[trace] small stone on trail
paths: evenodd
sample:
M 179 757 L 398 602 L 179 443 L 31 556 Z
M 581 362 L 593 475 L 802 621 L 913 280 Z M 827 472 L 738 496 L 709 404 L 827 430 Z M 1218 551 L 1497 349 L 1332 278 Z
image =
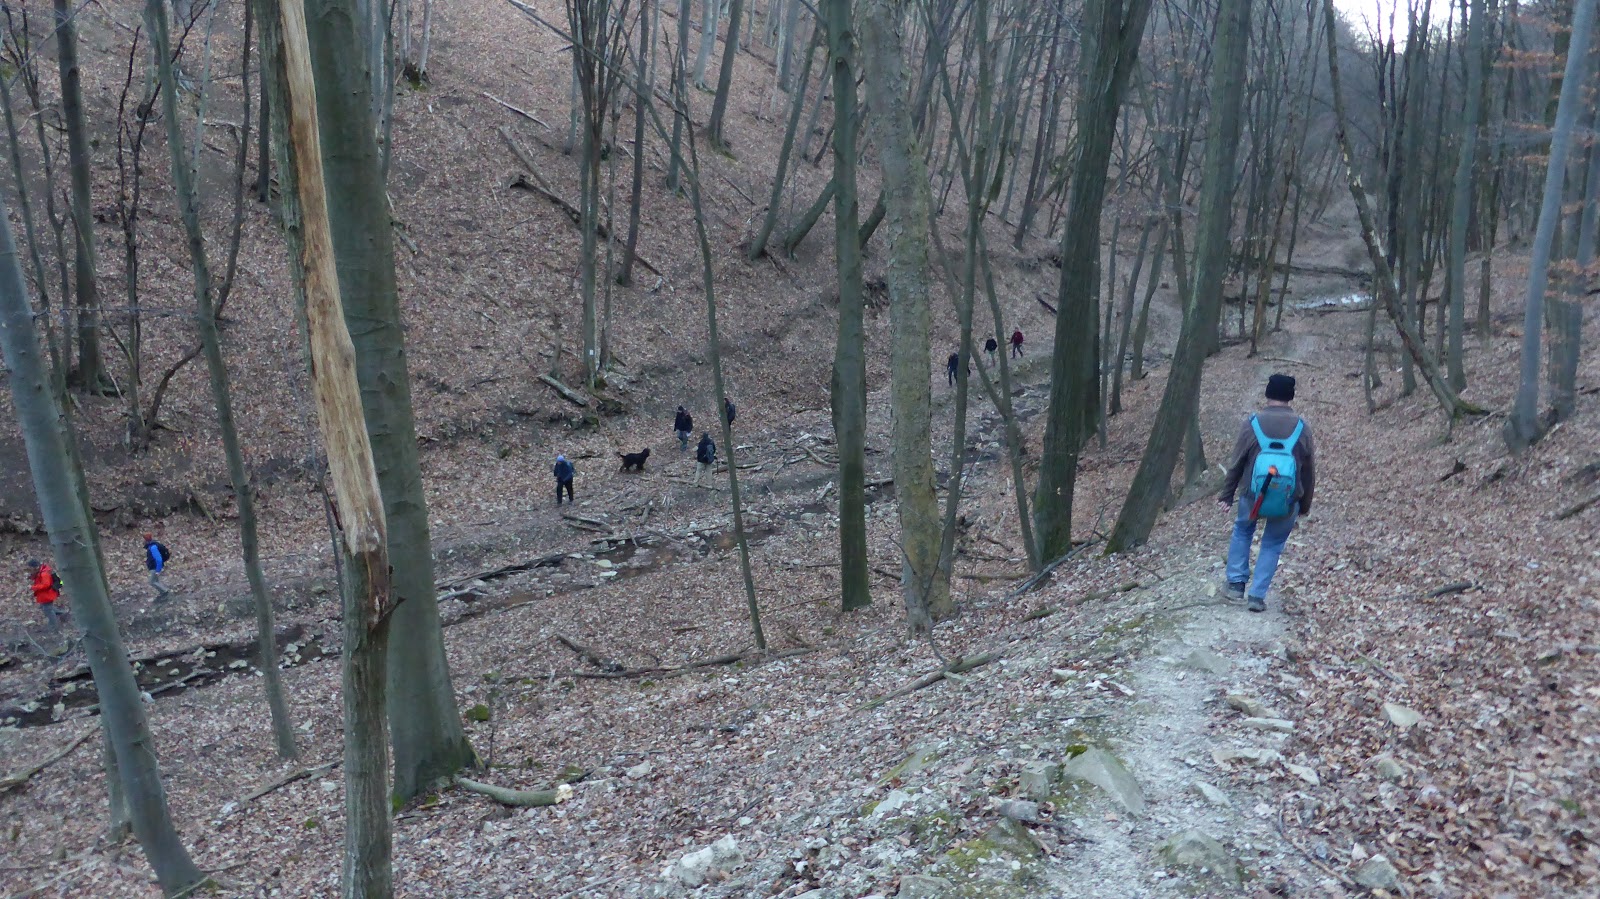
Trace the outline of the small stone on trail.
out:
M 1257 765 L 1274 763 L 1282 761 L 1282 754 L 1271 749 L 1247 748 L 1245 749 L 1217 749 L 1212 751 L 1213 760 L 1218 764 L 1226 764 L 1232 762 L 1239 761 Z
M 1193 790 L 1211 804 L 1220 807 L 1231 807 L 1231 801 L 1223 790 L 1206 781 L 1196 781 L 1191 784 Z
M 1383 704 L 1383 711 L 1388 720 L 1403 731 L 1408 730 L 1422 720 L 1422 715 L 1411 708 L 1395 703 L 1387 702 Z
M 625 769 L 626 776 L 632 779 L 640 779 L 646 777 L 653 771 L 653 764 L 647 760 L 637 765 Z
M 688 886 L 698 886 L 705 882 L 712 871 L 727 872 L 744 863 L 745 859 L 733 836 L 729 835 L 708 846 L 685 855 L 667 867 L 663 874 L 664 879 L 675 880 Z
M 1289 734 L 1295 732 L 1295 724 L 1291 721 L 1284 719 L 1265 717 L 1247 717 L 1240 723 L 1244 727 L 1257 730 Z
M 1022 800 L 1006 800 L 999 805 L 999 812 L 1004 817 L 1016 821 L 1027 823 L 1033 823 L 1039 821 L 1039 806 L 1037 802 Z
M 1107 793 L 1126 810 L 1136 815 L 1143 814 L 1146 805 L 1142 790 L 1136 780 L 1114 756 L 1102 749 L 1092 747 L 1068 762 L 1064 769 L 1065 776 L 1069 779 L 1085 781 L 1098 787 Z
M 1055 782 L 1060 776 L 1060 766 L 1052 762 L 1036 761 L 1024 766 L 1019 779 L 1019 785 L 1024 796 L 1031 800 L 1040 801 L 1048 798 Z
M 1405 777 L 1405 768 L 1391 756 L 1385 754 L 1379 756 L 1372 761 L 1373 768 L 1381 779 L 1391 782 L 1401 782 Z
M 614 563 L 606 559 L 596 559 L 594 563 L 597 567 L 604 569 L 610 569 L 614 567 Z
M 1184 666 L 1195 670 L 1211 673 L 1219 676 L 1227 674 L 1231 669 L 1232 663 L 1208 649 L 1197 648 L 1184 661 Z
M 1008 818 L 995 823 L 984 835 L 984 839 L 995 846 L 998 850 L 1021 859 L 1033 859 L 1043 854 L 1043 849 L 1031 832 L 1022 824 Z
M 1215 874 L 1231 884 L 1239 883 L 1238 865 L 1224 847 L 1213 838 L 1198 829 L 1191 829 L 1174 835 L 1159 843 L 1156 848 L 1158 853 L 1170 866 L 1197 869 Z
M 1241 694 L 1233 693 L 1226 696 L 1225 701 L 1229 707 L 1251 718 L 1270 718 L 1275 717 L 1264 704 L 1253 698 Z
M 919 874 L 902 875 L 896 895 L 898 899 L 943 899 L 955 890 L 953 882 L 943 877 Z
M 1395 866 L 1382 855 L 1375 855 L 1363 863 L 1354 873 L 1354 880 L 1362 886 L 1375 890 L 1397 891 L 1399 884 L 1399 873 Z
M 900 790 L 892 790 L 873 810 L 870 816 L 875 818 L 886 817 L 912 802 L 912 795 Z
M 1288 771 L 1312 786 L 1320 786 L 1320 777 L 1314 769 L 1306 766 L 1286 762 L 1285 767 Z

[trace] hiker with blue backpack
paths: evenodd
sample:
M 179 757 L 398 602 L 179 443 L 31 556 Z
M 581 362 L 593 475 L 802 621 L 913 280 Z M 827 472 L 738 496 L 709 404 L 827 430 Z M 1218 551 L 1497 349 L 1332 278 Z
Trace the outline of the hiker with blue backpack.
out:
M 1286 374 L 1272 374 L 1266 384 L 1266 406 L 1246 420 L 1237 439 L 1227 477 L 1218 500 L 1222 508 L 1229 509 L 1240 494 L 1226 568 L 1228 594 L 1235 599 L 1246 599 L 1250 612 L 1265 612 L 1265 601 L 1282 552 L 1299 516 L 1310 513 L 1315 483 L 1315 451 L 1310 427 L 1290 405 L 1295 395 L 1296 379 Z M 1252 577 L 1251 549 L 1258 521 L 1264 521 L 1259 554 Z

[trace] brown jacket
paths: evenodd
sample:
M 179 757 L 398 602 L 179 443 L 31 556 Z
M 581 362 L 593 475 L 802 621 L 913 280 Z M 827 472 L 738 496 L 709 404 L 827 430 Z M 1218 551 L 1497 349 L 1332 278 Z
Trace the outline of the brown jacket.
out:
M 1244 477 L 1252 470 L 1259 447 L 1250 420 L 1246 419 L 1236 440 L 1227 477 L 1219 497 L 1224 502 L 1231 505 Z M 1315 451 L 1311 426 L 1307 423 L 1294 449 L 1297 471 L 1295 497 L 1298 501 L 1300 515 L 1304 515 L 1310 512 L 1315 486 Z M 1268 438 L 1286 439 L 1303 419 L 1290 406 L 1267 406 L 1255 415 Z M 1247 482 L 1244 490 L 1250 489 Z

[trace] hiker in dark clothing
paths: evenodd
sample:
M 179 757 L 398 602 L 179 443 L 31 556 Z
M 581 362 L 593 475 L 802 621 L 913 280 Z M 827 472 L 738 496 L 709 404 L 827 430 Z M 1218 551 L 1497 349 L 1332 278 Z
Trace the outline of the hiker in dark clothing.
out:
M 955 384 L 960 361 L 959 353 L 951 353 L 947 359 L 947 385 L 952 386 Z
M 562 495 L 564 489 L 568 503 L 575 502 L 573 491 L 573 482 L 575 471 L 573 464 L 563 455 L 558 455 L 552 471 L 556 481 L 556 496 L 558 508 L 562 503 Z
M 31 575 L 31 588 L 37 608 L 44 615 L 52 633 L 59 633 L 61 626 L 60 618 L 64 613 L 57 609 L 56 603 L 60 598 L 61 585 L 51 566 L 30 558 L 27 564 Z
M 1235 599 L 1247 598 L 1250 612 L 1265 612 L 1265 600 L 1285 545 L 1298 517 L 1310 513 L 1315 486 L 1315 450 L 1310 427 L 1290 405 L 1295 395 L 1295 378 L 1275 373 L 1267 380 L 1265 408 L 1247 419 L 1237 439 L 1227 477 L 1218 500 L 1223 509 L 1229 508 L 1242 487 L 1226 567 L 1228 595 Z M 1259 556 L 1252 573 L 1250 554 L 1257 521 L 1265 520 Z
M 731 428 L 734 422 L 736 415 L 736 407 L 730 399 L 724 396 L 724 412 L 727 424 Z
M 1020 328 L 1015 328 L 1010 338 L 1011 354 L 1011 358 L 1015 358 L 1020 357 L 1023 353 L 1024 336 Z
M 716 457 L 716 446 L 710 437 L 708 432 L 704 431 L 696 449 L 696 470 L 694 480 L 694 486 L 700 487 L 703 476 L 711 474 Z
M 693 418 L 682 405 L 677 407 L 674 425 L 674 429 L 680 442 L 680 450 L 686 452 L 693 428 Z
M 998 347 L 998 343 L 994 337 L 988 337 L 985 343 L 984 352 L 991 359 L 990 365 L 994 364 L 996 354 Z
M 150 573 L 149 579 L 150 585 L 157 590 L 156 601 L 167 599 L 171 592 L 164 583 L 163 574 L 171 555 L 164 545 L 154 540 L 152 533 L 144 533 L 144 543 L 145 564 Z

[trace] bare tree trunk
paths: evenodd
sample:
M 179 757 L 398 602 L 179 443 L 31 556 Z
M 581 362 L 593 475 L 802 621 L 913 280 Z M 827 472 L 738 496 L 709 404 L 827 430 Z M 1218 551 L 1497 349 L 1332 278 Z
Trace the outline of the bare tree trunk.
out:
M 1197 429 L 1198 401 L 1204 360 L 1216 334 L 1220 311 L 1220 294 L 1226 271 L 1246 60 L 1250 38 L 1250 3 L 1237 2 L 1220 7 L 1210 94 L 1214 120 L 1206 143 L 1196 241 L 1196 268 L 1192 292 L 1185 297 L 1183 321 L 1163 395 L 1147 446 L 1107 545 L 1108 551 L 1119 552 L 1146 541 L 1166 500 L 1181 441 L 1190 436 L 1186 431 Z M 1188 459 L 1197 461 L 1198 430 L 1189 441 Z
M 222 355 L 216 319 L 215 286 L 200 220 L 200 200 L 185 150 L 177 102 L 177 86 L 172 65 L 170 30 L 163 0 L 147 0 L 145 16 L 161 90 L 172 177 L 193 274 L 196 320 L 229 476 L 238 511 L 242 557 L 256 614 L 261 667 L 277 751 L 283 759 L 297 756 L 293 727 L 283 692 L 276 651 L 274 611 L 261 567 L 253 493 L 235 422 L 226 366 Z M 245 130 L 240 136 L 233 198 L 237 225 L 242 225 L 244 166 L 248 148 L 248 106 L 244 114 Z M 252 9 L 246 6 L 243 72 L 248 72 Z
M 761 229 L 751 243 L 746 257 L 753 261 L 764 254 L 778 216 L 799 121 L 803 111 L 816 48 L 821 44 L 822 35 L 820 25 L 813 32 L 813 36 L 807 47 L 797 83 L 790 88 L 793 97 L 789 119 L 780 151 L 771 194 Z M 790 0 L 792 8 L 798 8 L 799 0 Z
M 674 123 L 671 141 L 671 157 L 666 181 L 668 189 L 676 192 L 680 189 L 679 174 L 683 164 L 683 158 L 681 148 L 681 136 L 689 111 L 685 103 L 673 103 Z M 677 20 L 677 43 L 673 50 L 675 61 L 674 70 L 687 64 L 686 45 L 688 40 L 691 0 L 681 0 Z M 706 0 L 707 4 L 715 0 Z
M 1417 365 L 1451 422 L 1463 415 L 1481 414 L 1483 410 L 1462 400 L 1449 385 L 1417 335 L 1402 306 L 1395 276 L 1378 241 L 1375 221 L 1348 137 L 1338 59 L 1337 18 L 1331 0 L 1324 0 L 1324 14 L 1328 35 L 1327 47 L 1331 89 L 1334 101 L 1337 142 L 1343 159 L 1350 190 L 1360 221 L 1362 236 L 1374 269 L 1375 291 L 1396 327 L 1406 351 Z
M 1583 93 L 1589 70 L 1589 47 L 1594 26 L 1596 0 L 1575 0 L 1570 41 L 1551 143 L 1542 203 L 1531 253 L 1527 289 L 1519 388 L 1504 430 L 1506 445 L 1516 453 L 1524 450 L 1541 436 L 1542 428 L 1538 419 L 1540 347 L 1548 273 L 1555 235 L 1559 227 L 1567 165 L 1576 123 L 1584 102 Z
M 328 87 L 317 95 L 325 174 L 322 198 L 335 225 L 332 235 L 343 312 L 355 347 L 358 385 L 384 508 L 387 557 L 394 568 L 385 581 L 395 603 L 392 625 L 386 632 L 388 717 L 394 756 L 394 798 L 405 802 L 478 760 L 463 731 L 447 661 L 437 605 L 427 502 L 422 480 L 394 258 L 393 226 L 366 94 L 368 82 L 356 56 L 340 52 L 354 39 L 356 20 L 344 11 L 349 0 L 310 0 L 315 27 L 310 36 L 310 62 L 319 82 Z
M 1484 34 L 1487 13 L 1485 0 L 1462 0 L 1463 13 L 1467 18 L 1466 65 L 1466 99 L 1459 127 L 1461 138 L 1453 184 L 1448 263 L 1449 294 L 1447 367 L 1449 384 L 1459 392 L 1466 387 L 1463 357 L 1464 324 L 1465 320 L 1466 258 L 1468 235 L 1472 220 L 1473 176 L 1485 78 L 1482 73 Z
M 721 0 L 702 0 L 701 39 L 693 77 L 695 85 L 702 90 L 710 90 L 705 81 L 705 72 L 712 52 L 715 46 L 717 29 L 721 18 Z
M 14 404 L 27 453 L 36 496 L 48 531 L 57 568 L 86 634 L 84 645 L 101 706 L 103 725 L 110 734 L 134 832 L 166 896 L 189 892 L 204 880 L 182 843 L 172 821 L 143 704 L 112 609 L 92 521 L 87 518 L 79 489 L 84 482 L 63 430 L 64 412 L 58 403 L 40 354 L 35 320 L 4 202 L 0 202 L 0 278 L 0 349 L 4 353 Z
M 713 148 L 726 151 L 728 144 L 722 131 L 731 87 L 732 76 L 739 48 L 739 29 L 744 7 L 744 0 L 730 0 L 728 27 L 719 73 L 718 82 L 707 130 L 709 141 Z
M 842 607 L 847 611 L 870 605 L 865 516 L 865 426 L 866 380 L 862 251 L 859 236 L 856 179 L 857 151 L 856 140 L 857 118 L 855 52 L 850 0 L 824 0 L 822 10 L 827 19 L 827 34 L 834 85 L 834 197 L 836 249 L 839 294 L 839 329 L 832 376 L 832 415 L 839 455 L 839 527 Z
M 71 0 L 53 0 L 57 39 L 57 54 L 61 88 L 62 117 L 68 141 L 72 215 L 75 237 L 75 278 L 78 309 L 78 360 L 77 382 L 90 392 L 98 392 L 106 381 L 99 332 L 99 298 L 95 239 L 93 234 L 91 152 L 85 118 L 77 44 L 76 10 Z
M 342 306 L 319 131 L 317 96 L 303 0 L 285 0 L 280 4 L 289 139 L 304 227 L 302 255 L 312 384 L 333 486 L 345 575 L 343 660 L 345 843 L 341 892 L 345 899 L 386 899 L 393 894 L 388 777 L 388 746 L 384 710 L 388 627 L 395 599 L 391 591 L 384 507 L 364 417 L 354 349 Z M 354 32 L 350 8 L 336 6 L 315 19 L 321 30 L 332 19 Z M 368 128 L 360 141 L 369 148 L 359 154 L 372 160 L 372 134 Z M 352 96 L 359 100 L 363 91 L 336 84 Z
M 912 132 L 900 29 L 905 13 L 901 0 L 867 0 L 861 8 L 861 47 L 868 95 L 878 114 L 874 117 L 887 216 L 889 257 L 885 273 L 890 295 L 893 446 L 893 469 L 899 513 L 902 560 L 901 588 L 911 634 L 921 637 L 931 635 L 932 621 L 954 614 L 948 580 L 940 570 L 940 525 L 931 450 L 931 414 L 929 372 L 930 282 L 928 240 L 929 208 L 929 178 Z M 958 435 L 949 486 L 957 495 L 964 435 L 960 433 L 965 395 L 957 395 Z M 964 329 L 970 339 L 970 310 L 964 317 Z M 971 353 L 963 349 L 963 358 L 970 361 Z
M 1062 264 L 1051 376 L 1050 400 L 1034 513 L 1041 559 L 1055 560 L 1071 550 L 1072 509 L 1079 452 L 1093 425 L 1097 407 L 1098 366 L 1096 294 L 1099 286 L 1100 218 L 1111 152 L 1121 105 L 1137 57 L 1151 0 L 1089 0 L 1084 19 L 1088 36 L 1078 112 L 1078 154 L 1061 248 Z
M 645 102 L 650 93 L 649 51 L 651 46 L 650 10 L 648 2 L 641 2 L 639 14 L 639 51 L 636 59 L 635 124 L 634 132 L 633 169 L 628 235 L 624 247 L 622 264 L 616 279 L 618 284 L 626 286 L 632 283 L 632 269 L 635 260 L 641 210 L 645 130 Z M 662 0 L 656 0 L 657 9 Z

